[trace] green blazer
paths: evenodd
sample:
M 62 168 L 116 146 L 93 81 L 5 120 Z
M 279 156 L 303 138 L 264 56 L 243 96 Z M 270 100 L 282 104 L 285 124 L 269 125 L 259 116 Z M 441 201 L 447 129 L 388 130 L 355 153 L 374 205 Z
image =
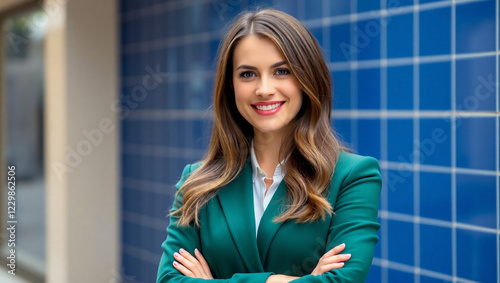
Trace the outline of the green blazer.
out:
M 265 282 L 270 274 L 284 274 L 302 277 L 292 282 L 365 282 L 373 257 L 375 246 L 378 241 L 377 231 L 380 225 L 377 221 L 378 208 L 381 186 L 381 177 L 378 163 L 374 158 L 361 156 L 342 152 L 339 157 L 327 197 L 334 208 L 335 214 L 323 220 L 305 223 L 290 221 L 276 223 L 272 220 L 283 211 L 287 188 L 284 181 L 279 185 L 261 220 L 256 238 L 253 204 L 252 169 L 249 161 L 240 175 L 232 182 L 219 190 L 218 194 L 207 203 L 200 211 L 200 228 L 177 226 L 177 217 L 170 217 L 170 224 L 167 229 L 168 236 L 162 245 L 163 251 L 158 270 L 157 282 L 183 282 L 187 283 L 204 282 L 204 280 L 184 276 L 173 267 L 173 254 L 182 247 L 194 255 L 194 249 L 198 248 L 207 261 L 215 279 L 211 282 Z M 344 267 L 316 276 L 310 275 L 323 253 L 342 243 L 347 244 L 344 253 L 352 254 L 351 259 L 345 263 Z M 186 179 L 200 164 L 186 166 L 176 187 L 180 187 Z M 175 202 L 172 210 L 177 209 Z

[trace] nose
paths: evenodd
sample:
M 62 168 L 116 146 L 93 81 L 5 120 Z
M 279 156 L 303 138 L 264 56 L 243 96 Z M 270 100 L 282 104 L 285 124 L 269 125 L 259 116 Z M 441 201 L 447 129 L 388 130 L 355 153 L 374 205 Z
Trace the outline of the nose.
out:
M 256 95 L 261 96 L 269 96 L 274 94 L 275 90 L 273 85 L 272 80 L 265 77 L 262 77 L 262 78 L 259 83 L 258 87 L 256 90 Z

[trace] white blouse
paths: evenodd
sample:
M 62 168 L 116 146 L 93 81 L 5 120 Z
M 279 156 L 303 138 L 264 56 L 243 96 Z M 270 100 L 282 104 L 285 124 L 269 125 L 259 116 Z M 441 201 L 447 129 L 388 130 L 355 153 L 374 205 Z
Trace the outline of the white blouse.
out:
M 260 168 L 257 160 L 255 155 L 254 146 L 252 141 L 250 153 L 251 155 L 252 174 L 253 188 L 254 210 L 255 218 L 256 235 L 257 237 L 259 224 L 264 212 L 282 180 L 283 180 L 285 174 L 282 170 L 283 161 L 279 164 L 277 166 L 274 172 L 273 178 L 273 182 L 266 193 L 266 185 L 264 181 L 265 178 L 269 176 Z

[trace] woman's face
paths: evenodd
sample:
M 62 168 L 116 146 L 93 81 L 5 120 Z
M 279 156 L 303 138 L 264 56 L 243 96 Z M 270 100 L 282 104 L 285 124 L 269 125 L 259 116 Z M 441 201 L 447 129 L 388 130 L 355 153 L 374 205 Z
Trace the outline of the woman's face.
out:
M 280 133 L 298 113 L 302 104 L 302 92 L 296 79 L 290 70 L 279 50 L 272 41 L 266 38 L 260 38 L 251 35 L 244 38 L 237 44 L 233 56 L 233 82 L 237 109 L 244 118 L 253 126 L 255 136 L 264 133 Z

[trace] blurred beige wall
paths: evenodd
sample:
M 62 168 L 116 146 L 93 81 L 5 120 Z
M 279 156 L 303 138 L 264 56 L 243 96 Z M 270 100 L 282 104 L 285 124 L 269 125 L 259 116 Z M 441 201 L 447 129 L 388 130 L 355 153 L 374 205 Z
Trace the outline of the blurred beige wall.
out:
M 116 0 L 46 0 L 40 3 L 48 22 L 45 49 L 45 154 L 47 239 L 46 244 L 47 261 L 46 282 L 120 282 L 120 249 L 119 140 L 120 122 L 114 110 L 118 96 L 118 5 Z M 5 15 L 31 1 L 19 0 L 1 0 L 0 5 L 0 14 Z
M 120 238 L 119 217 L 119 121 L 112 107 L 118 96 L 118 9 L 116 0 L 46 0 L 44 6 L 49 20 L 46 41 L 45 59 L 46 73 L 46 123 L 47 231 L 47 282 L 119 282 L 115 275 L 120 274 L 119 257 Z

